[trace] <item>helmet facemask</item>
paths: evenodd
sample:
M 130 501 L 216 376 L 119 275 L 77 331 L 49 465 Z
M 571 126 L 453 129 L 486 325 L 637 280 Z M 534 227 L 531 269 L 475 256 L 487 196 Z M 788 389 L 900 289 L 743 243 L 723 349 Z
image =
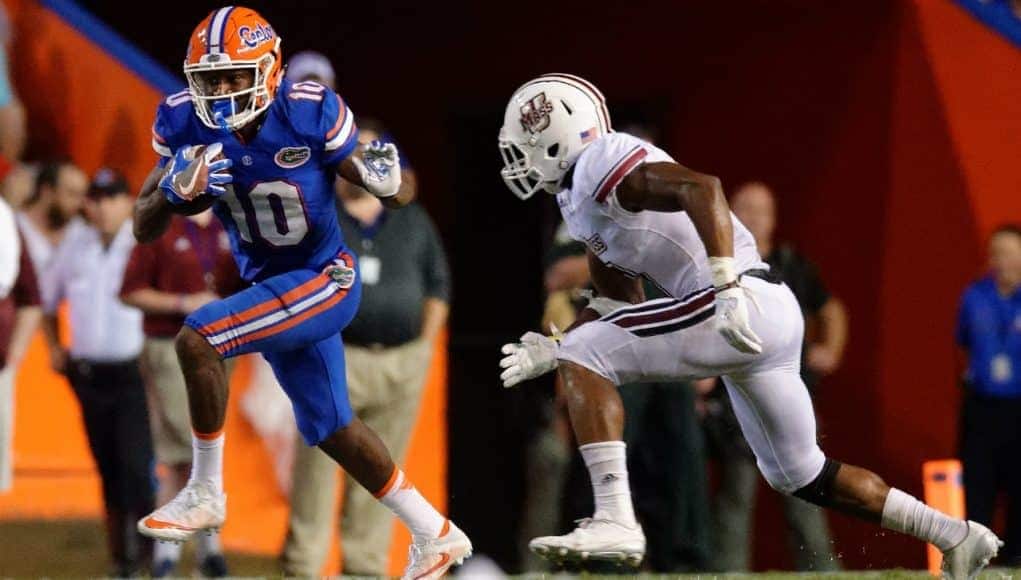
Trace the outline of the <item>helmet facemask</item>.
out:
M 271 80 L 267 74 L 274 69 L 277 57 L 276 52 L 265 54 L 256 61 L 232 61 L 224 55 L 204 55 L 200 64 L 185 65 L 185 72 L 193 98 L 196 114 L 207 127 L 229 130 L 238 130 L 249 123 L 269 107 L 273 98 L 269 88 Z M 202 77 L 202 73 L 213 71 L 235 71 L 245 70 L 253 72 L 253 84 L 249 88 L 223 94 L 213 94 L 213 87 L 209 87 Z M 221 62 L 206 58 L 219 56 Z
M 502 131 L 499 142 L 499 148 L 505 165 L 501 172 L 501 176 L 510 190 L 522 200 L 526 200 L 542 189 L 551 194 L 557 194 L 563 189 L 562 184 L 564 175 L 569 166 L 562 158 L 566 153 L 566 148 L 557 143 L 550 145 L 543 150 L 534 143 L 534 137 L 527 142 L 519 144 L 512 142 Z M 563 169 L 549 179 L 539 165 L 549 166 L 550 162 L 554 162 L 557 169 Z M 539 155 L 545 158 L 543 163 L 535 163 L 532 156 Z

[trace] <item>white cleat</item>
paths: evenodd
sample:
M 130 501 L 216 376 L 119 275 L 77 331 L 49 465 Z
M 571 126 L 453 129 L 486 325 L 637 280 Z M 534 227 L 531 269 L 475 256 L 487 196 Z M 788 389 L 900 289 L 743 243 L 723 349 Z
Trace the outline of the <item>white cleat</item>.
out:
M 459 565 L 472 554 L 473 547 L 467 535 L 451 522 L 447 520 L 439 537 L 425 540 L 414 540 L 409 549 L 409 561 L 401 580 L 431 580 L 441 578 L 452 565 Z
M 645 554 L 646 543 L 644 534 L 640 525 L 628 526 L 606 519 L 587 518 L 579 521 L 578 527 L 570 533 L 562 536 L 554 536 L 535 538 L 529 544 L 529 548 L 538 555 L 555 562 L 596 560 L 623 563 L 636 567 L 641 564 Z
M 950 580 L 974 580 L 997 554 L 999 549 L 1003 544 L 995 534 L 984 526 L 973 521 L 968 521 L 968 534 L 959 544 L 943 553 L 942 578 Z
M 205 531 L 216 531 L 224 524 L 226 509 L 226 495 L 215 491 L 211 486 L 203 482 L 189 482 L 172 500 L 139 521 L 137 528 L 141 534 L 159 540 L 173 542 L 184 542 L 197 533 Z

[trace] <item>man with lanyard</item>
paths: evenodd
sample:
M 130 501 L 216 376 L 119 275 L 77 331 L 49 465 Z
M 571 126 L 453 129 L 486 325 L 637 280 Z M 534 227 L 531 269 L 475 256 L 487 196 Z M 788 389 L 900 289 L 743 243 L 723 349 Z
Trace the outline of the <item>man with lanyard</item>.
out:
M 1021 465 L 1016 458 L 1021 447 L 1021 227 L 1011 224 L 997 228 L 990 238 L 989 251 L 990 274 L 968 286 L 962 297 L 955 339 L 968 359 L 963 381 L 966 391 L 962 409 L 961 446 L 968 517 L 987 525 L 991 524 L 998 492 L 1003 491 L 1007 501 L 1006 536 L 1002 564 L 1009 566 L 1021 565 Z
M 398 212 L 388 211 L 377 198 L 363 188 L 337 180 L 338 220 L 351 247 L 357 251 L 364 289 L 358 313 L 343 333 L 349 393 L 353 409 L 381 438 L 397 459 L 405 455 L 416 419 L 435 340 L 447 319 L 450 288 L 449 269 L 439 236 L 427 212 L 415 203 Z M 318 576 L 332 539 L 338 470 L 336 463 L 318 449 L 298 445 L 294 464 L 288 532 L 283 551 L 285 575 Z M 342 572 L 348 576 L 386 576 L 394 520 L 391 514 L 348 475 L 341 502 Z M 373 118 L 359 118 L 360 138 L 366 144 L 387 134 L 383 126 Z
M 226 234 L 210 210 L 190 217 L 174 216 L 166 234 L 152 243 L 135 246 L 129 261 L 120 295 L 122 301 L 143 311 L 145 343 L 141 358 L 142 371 L 150 394 L 152 427 L 156 458 L 164 467 L 159 488 L 159 501 L 164 502 L 174 497 L 186 483 L 191 469 L 192 448 L 186 385 L 174 350 L 174 339 L 187 315 L 203 305 L 240 289 L 241 281 L 232 257 Z M 224 576 L 227 571 L 217 532 L 198 535 L 199 571 L 206 577 Z M 175 574 L 181 553 L 181 544 L 157 542 L 154 552 L 153 577 Z

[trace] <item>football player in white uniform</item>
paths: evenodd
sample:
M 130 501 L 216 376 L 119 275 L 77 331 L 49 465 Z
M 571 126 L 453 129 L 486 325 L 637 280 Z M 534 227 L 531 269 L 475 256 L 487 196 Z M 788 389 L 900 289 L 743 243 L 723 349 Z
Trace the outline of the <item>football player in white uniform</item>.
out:
M 596 513 L 567 535 L 533 539 L 530 548 L 551 559 L 597 559 L 641 562 L 646 541 L 632 509 L 622 434 L 624 415 L 616 384 L 722 376 L 744 433 L 756 456 L 760 471 L 774 489 L 931 542 L 944 552 L 944 576 L 955 579 L 974 578 L 996 553 L 1002 542 L 983 525 L 952 518 L 885 484 L 876 473 L 827 458 L 818 446 L 812 402 L 799 374 L 803 318 L 791 290 L 770 275 L 748 230 L 730 213 L 719 179 L 678 165 L 666 152 L 633 136 L 613 131 L 603 95 L 590 83 L 572 75 L 548 73 L 517 88 L 507 108 L 498 143 L 506 164 L 501 173 L 508 187 L 523 200 L 540 191 L 555 195 L 572 237 L 586 242 L 596 296 L 564 336 L 551 338 L 532 332 L 503 347 L 502 379 L 507 388 L 559 368 L 572 426 L 591 477 Z M 657 285 L 673 298 L 644 301 L 641 277 Z

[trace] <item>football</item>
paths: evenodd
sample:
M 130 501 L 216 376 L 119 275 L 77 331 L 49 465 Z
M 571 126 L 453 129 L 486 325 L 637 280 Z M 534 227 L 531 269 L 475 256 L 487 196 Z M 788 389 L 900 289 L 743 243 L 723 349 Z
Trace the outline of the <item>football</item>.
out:
M 200 192 L 190 201 L 184 203 L 171 205 L 171 210 L 175 213 L 183 215 L 194 215 L 205 211 L 215 203 L 217 197 L 205 193 L 208 183 L 208 162 L 205 158 L 206 145 L 199 145 L 194 148 L 193 152 L 194 158 L 200 160 L 190 164 L 178 177 L 182 191 L 194 190 Z M 222 152 L 215 155 L 211 161 L 218 160 L 224 158 Z M 232 185 L 226 184 L 225 188 L 229 190 Z

